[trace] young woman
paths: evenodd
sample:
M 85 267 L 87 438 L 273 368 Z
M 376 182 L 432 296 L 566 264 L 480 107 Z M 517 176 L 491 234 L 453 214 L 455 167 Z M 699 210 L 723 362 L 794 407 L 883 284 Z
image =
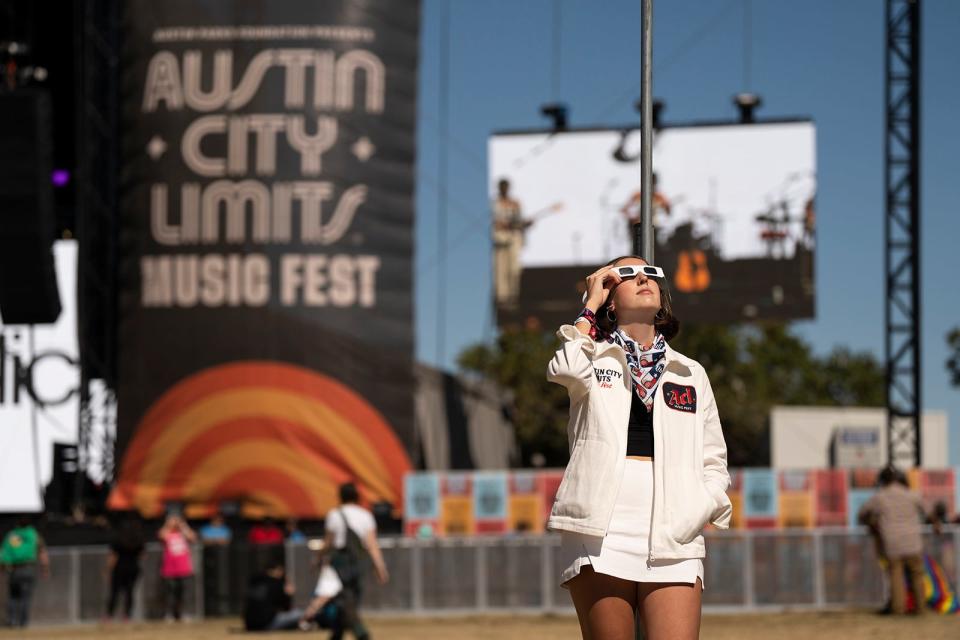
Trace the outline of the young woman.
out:
M 182 517 L 176 514 L 169 514 L 157 535 L 163 544 L 163 552 L 161 568 L 161 576 L 164 582 L 164 598 L 166 619 L 180 621 L 182 617 L 182 607 L 186 579 L 194 574 L 190 544 L 197 541 L 197 536 Z
M 664 273 L 633 256 L 615 260 L 586 278 L 585 308 L 572 327 L 566 324 L 557 332 L 563 343 L 548 367 L 548 379 L 566 387 L 570 397 L 570 420 L 568 426 L 571 454 L 547 526 L 562 533 L 563 585 L 571 594 L 585 640 L 633 640 L 635 612 L 640 614 L 649 640 L 698 638 L 703 583 L 705 548 L 701 532 L 708 522 L 722 529 L 728 526 L 732 508 L 725 492 L 729 484 L 725 446 L 711 385 L 701 364 L 671 349 L 667 342 L 677 334 L 680 325 L 673 315 Z

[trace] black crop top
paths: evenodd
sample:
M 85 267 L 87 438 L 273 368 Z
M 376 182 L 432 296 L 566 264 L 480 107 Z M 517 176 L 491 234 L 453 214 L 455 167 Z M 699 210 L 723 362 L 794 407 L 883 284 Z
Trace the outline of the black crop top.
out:
M 628 427 L 626 456 L 641 456 L 654 457 L 654 440 L 652 422 L 652 406 L 649 412 L 644 403 L 635 393 L 631 393 L 632 397 Z

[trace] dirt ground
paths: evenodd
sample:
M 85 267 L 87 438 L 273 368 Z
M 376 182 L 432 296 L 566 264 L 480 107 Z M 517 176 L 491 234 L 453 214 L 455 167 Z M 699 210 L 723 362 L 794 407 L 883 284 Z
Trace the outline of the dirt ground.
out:
M 701 635 L 702 640 L 782 639 L 787 640 L 833 639 L 854 640 L 955 640 L 960 637 L 960 617 L 929 615 L 922 619 L 882 617 L 863 612 L 822 612 L 742 615 L 709 615 L 704 618 Z M 563 616 L 491 616 L 456 618 L 368 618 L 368 624 L 373 636 L 379 640 L 513 640 L 577 640 L 580 636 L 575 618 Z M 0 630 L 0 639 L 52 640 L 108 638 L 128 638 L 134 640 L 196 640 L 235 639 L 241 635 L 239 620 L 217 620 L 179 625 L 148 624 L 35 628 L 22 631 Z M 289 633 L 257 634 L 256 638 L 291 638 L 302 637 L 327 638 L 325 633 Z

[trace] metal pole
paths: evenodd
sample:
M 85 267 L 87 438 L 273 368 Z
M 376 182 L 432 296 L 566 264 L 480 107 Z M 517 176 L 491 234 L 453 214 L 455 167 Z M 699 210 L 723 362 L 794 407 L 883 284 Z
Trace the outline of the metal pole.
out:
M 642 0 L 641 17 L 642 26 L 641 93 L 641 222 L 634 226 L 634 254 L 641 256 L 649 263 L 654 262 L 654 232 L 652 218 L 652 88 L 652 18 L 653 4 L 652 0 Z
M 447 282 L 446 267 L 447 254 L 448 176 L 448 159 L 449 133 L 448 126 L 449 104 L 449 53 L 450 31 L 450 7 L 448 2 L 441 2 L 442 10 L 440 28 L 440 51 L 438 127 L 438 188 L 437 192 L 438 269 L 436 336 L 436 367 L 444 371 L 446 354 L 446 324 L 447 320 L 446 307 Z
M 923 391 L 922 380 L 923 372 L 921 360 L 922 352 L 922 309 L 920 297 L 922 284 L 921 275 L 920 247 L 921 235 L 921 211 L 920 204 L 922 192 L 921 187 L 921 119 L 921 1 L 917 0 L 911 4 L 911 28 L 910 32 L 911 60 L 910 89 L 911 99 L 910 129 L 913 148 L 910 160 L 911 187 L 912 195 L 910 214 L 912 232 L 911 245 L 911 269 L 913 276 L 913 284 L 911 292 L 911 301 L 914 312 L 913 340 L 914 344 L 912 364 L 914 375 L 915 405 L 913 418 L 914 428 L 914 466 L 918 468 L 922 465 L 922 433 Z
M 653 4 L 652 0 L 641 0 L 641 42 L 642 46 L 641 65 L 641 221 L 634 226 L 633 254 L 641 256 L 651 265 L 654 261 L 654 240 L 652 218 L 652 82 L 652 18 Z M 645 631 L 638 611 L 635 615 L 635 639 L 642 640 L 645 636 Z

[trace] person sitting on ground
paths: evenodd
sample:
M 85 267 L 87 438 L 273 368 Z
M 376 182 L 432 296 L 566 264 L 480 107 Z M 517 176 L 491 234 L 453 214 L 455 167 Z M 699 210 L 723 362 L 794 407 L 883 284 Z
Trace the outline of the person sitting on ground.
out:
M 271 631 L 296 629 L 303 614 L 300 610 L 292 608 L 293 586 L 286 578 L 284 564 L 278 561 L 269 564 L 266 570 L 253 578 L 247 588 L 243 611 L 244 626 L 247 631 Z
M 301 630 L 310 630 L 315 626 L 332 631 L 330 640 L 340 640 L 347 625 L 347 619 L 343 604 L 343 585 L 337 573 L 326 561 L 322 563 L 312 600 L 304 611 L 299 624 Z

